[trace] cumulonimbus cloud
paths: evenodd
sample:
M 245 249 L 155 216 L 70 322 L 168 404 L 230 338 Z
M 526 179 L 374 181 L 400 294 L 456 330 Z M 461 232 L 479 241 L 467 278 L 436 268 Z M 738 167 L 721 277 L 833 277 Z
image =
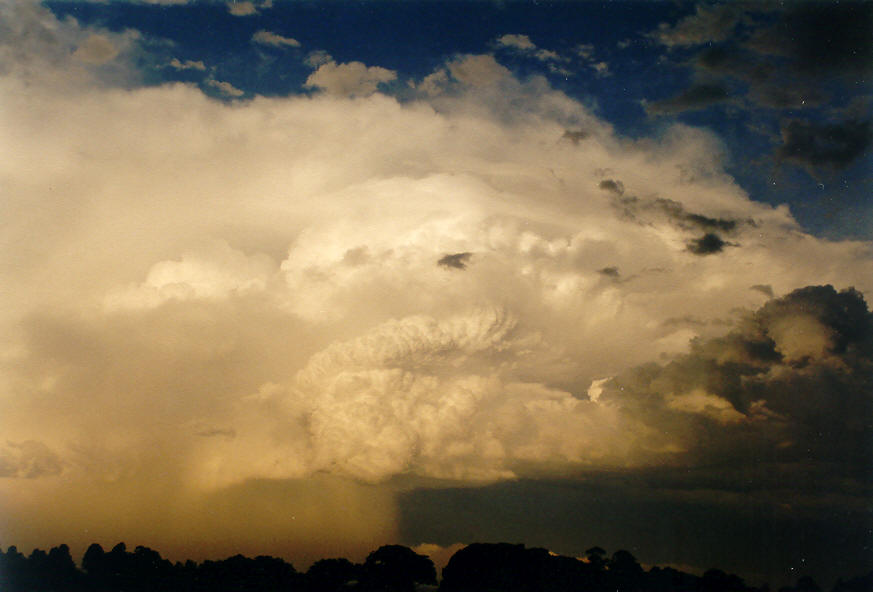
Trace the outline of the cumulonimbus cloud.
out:
M 326 92 L 225 102 L 183 83 L 121 90 L 90 72 L 108 64 L 86 64 L 50 44 L 41 50 L 44 68 L 8 68 L 0 80 L 3 125 L 12 141 L 0 144 L 0 175 L 5 185 L 4 249 L 2 305 L 3 429 L 10 442 L 42 442 L 59 464 L 42 462 L 39 479 L 1 479 L 0 492 L 13 510 L 75 485 L 81 500 L 108 490 L 131 492 L 130 503 L 163 498 L 167 487 L 188 501 L 329 475 L 377 483 L 404 474 L 479 483 L 552 470 L 655 466 L 709 457 L 750 430 L 759 446 L 799 446 L 818 423 L 784 397 L 792 383 L 824 387 L 827 371 L 848 379 L 863 371 L 832 317 L 795 314 L 806 333 L 794 334 L 781 312 L 767 326 L 770 359 L 753 358 L 743 394 L 696 380 L 698 364 L 726 364 L 734 348 L 754 348 L 742 319 L 769 299 L 811 284 L 873 290 L 869 243 L 818 239 L 802 232 L 787 209 L 754 202 L 724 170 L 721 143 L 706 131 L 675 124 L 655 138 L 623 139 L 587 108 L 536 76 L 521 80 L 490 55 L 457 55 L 414 85 L 423 92 L 402 102 L 378 91 L 397 74 L 377 67 L 319 60 L 310 85 Z M 732 247 L 698 257 L 687 245 L 713 232 Z M 841 395 L 824 401 L 835 417 L 864 406 Z M 435 264 L 445 257 L 475 253 L 463 271 Z M 3 456 L 7 473 L 25 474 L 16 448 Z M 54 35 L 88 38 L 74 23 L 57 23 Z

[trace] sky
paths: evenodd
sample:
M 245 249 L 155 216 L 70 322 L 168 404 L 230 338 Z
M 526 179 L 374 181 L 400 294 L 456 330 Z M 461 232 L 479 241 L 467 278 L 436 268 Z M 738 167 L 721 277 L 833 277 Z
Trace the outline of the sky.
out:
M 359 559 L 386 542 L 408 545 L 441 561 L 466 542 L 518 542 L 580 557 L 589 546 L 629 550 L 642 562 L 699 571 L 715 566 L 777 587 L 809 573 L 824 586 L 871 569 L 873 474 L 873 202 L 870 198 L 873 3 L 381 2 L 54 1 L 2 0 L 0 4 L 0 497 L 0 544 L 26 550 L 68 543 L 76 555 L 92 542 L 150 546 L 171 559 L 273 554 L 304 568 L 318 557 Z

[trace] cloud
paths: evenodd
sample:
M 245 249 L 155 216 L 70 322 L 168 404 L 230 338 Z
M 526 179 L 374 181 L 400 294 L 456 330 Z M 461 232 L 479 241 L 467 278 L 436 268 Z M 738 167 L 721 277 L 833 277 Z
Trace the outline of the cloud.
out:
M 730 100 L 731 94 L 725 86 L 718 84 L 698 84 L 690 87 L 675 97 L 654 102 L 646 105 L 647 112 L 655 114 L 665 114 L 706 108 L 714 104 Z
M 62 479 L 0 479 L 5 532 L 23 545 L 47 539 L 76 541 L 148 534 L 185 558 L 184 538 L 206 556 L 215 552 L 364 552 L 397 535 L 395 480 L 453 480 L 467 484 L 549 474 L 678 466 L 716 457 L 751 433 L 760 451 L 777 455 L 815 436 L 801 406 L 828 405 L 829 375 L 850 382 L 864 371 L 857 338 L 826 314 L 804 319 L 793 333 L 784 319 L 805 314 L 798 304 L 767 329 L 774 346 L 750 338 L 713 345 L 763 300 L 749 285 L 768 284 L 778 295 L 815 282 L 873 290 L 869 242 L 823 240 L 803 233 L 786 209 L 754 202 L 725 171 L 723 146 L 705 130 L 665 123 L 659 136 L 627 139 L 540 76 L 518 79 L 492 56 L 453 56 L 430 76 L 435 92 L 400 101 L 377 91 L 391 71 L 326 62 L 324 88 L 343 91 L 226 102 L 191 84 L 131 85 L 124 52 L 106 65 L 83 64 L 71 54 L 92 33 L 32 5 L 32 20 L 0 19 L 4 26 L 29 26 L 56 41 L 40 47 L 28 32 L 1 46 L 5 134 L 0 162 L 6 212 L 3 238 L 14 247 L 0 252 L 5 288 L 0 294 L 1 428 L 11 443 L 41 442 L 59 458 Z M 659 364 L 696 352 L 692 341 L 717 349 L 707 364 L 755 354 L 747 381 L 732 390 L 703 381 L 701 366 L 682 366 L 681 379 Z M 708 231 L 742 244 L 727 257 L 690 257 L 686 244 Z M 447 254 L 476 253 L 468 273 L 450 273 L 434 263 Z M 861 417 L 843 394 L 834 398 L 828 417 Z M 25 475 L 15 446 L 3 450 L 5 472 Z M 791 404 L 755 391 L 773 383 Z M 562 140 L 568 130 L 585 130 L 585 141 Z M 624 392 L 605 376 L 635 379 Z M 686 314 L 702 322 L 680 325 L 665 322 Z M 609 281 L 608 268 L 619 270 L 625 281 Z M 94 74 L 112 66 L 118 78 Z M 306 551 L 302 541 L 324 541 Z
M 227 96 L 234 97 L 239 97 L 244 96 L 245 92 L 235 87 L 229 82 L 212 79 L 208 79 L 205 83 L 210 86 L 216 89 L 221 93 Z
M 228 11 L 235 16 L 250 16 L 258 14 L 258 11 L 253 2 L 232 0 L 233 1 L 227 2 Z
M 590 64 L 591 68 L 595 71 L 598 77 L 605 77 L 610 75 L 609 65 L 603 61 Z
M 199 61 L 187 60 L 183 62 L 177 59 L 178 58 L 173 58 L 167 65 L 177 70 L 187 70 L 191 69 L 196 70 L 205 71 L 206 67 L 203 61 Z
M 103 64 L 113 59 L 118 55 L 119 51 L 111 41 L 107 37 L 97 34 L 92 34 L 79 46 L 73 54 L 73 57 L 87 63 L 98 64 Z
M 604 179 L 597 185 L 601 189 L 613 193 L 620 196 L 624 193 L 624 187 L 621 181 L 610 179 Z
M 694 344 L 691 352 L 660 368 L 642 368 L 604 385 L 600 400 L 608 401 L 614 396 L 632 406 L 634 401 L 646 401 L 648 406 L 655 399 L 674 412 L 708 417 L 716 423 L 745 425 L 746 453 L 767 448 L 771 457 L 791 472 L 795 460 L 811 455 L 827 474 L 853 480 L 863 480 L 863 460 L 873 443 L 869 427 L 843 416 L 848 409 L 866 415 L 873 402 L 859 385 L 867 380 L 873 318 L 860 294 L 851 289 L 838 292 L 832 286 L 809 286 L 767 303 L 742 325 L 724 337 Z M 710 433 L 696 442 L 710 442 L 706 447 L 696 446 L 693 455 L 704 459 L 724 455 L 736 455 L 731 464 L 746 462 L 741 452 L 718 439 L 729 435 L 729 431 L 717 437 L 712 425 L 697 427 Z M 832 438 L 845 428 L 845 437 Z
M 281 47 L 285 46 L 290 47 L 300 47 L 300 42 L 295 39 L 264 30 L 258 30 L 252 37 L 253 42 L 276 47 Z
M 109 309 L 152 308 L 171 300 L 206 299 L 221 299 L 248 292 L 264 290 L 277 269 L 275 263 L 265 254 L 257 254 L 250 257 L 232 248 L 225 242 L 215 242 L 198 250 L 183 254 L 180 259 L 158 262 L 151 267 L 144 282 L 115 290 L 106 296 L 106 305 Z
M 463 253 L 447 254 L 440 258 L 437 262 L 438 265 L 448 268 L 461 269 L 461 270 L 466 269 L 468 262 L 472 256 L 472 253 L 468 252 L 461 252 Z
M 320 66 L 334 61 L 330 54 L 323 50 L 314 50 L 308 54 L 304 60 L 305 64 L 313 68 L 317 68 Z
M 351 97 L 370 95 L 377 91 L 378 85 L 390 82 L 397 78 L 396 72 L 377 66 L 367 66 L 360 62 L 353 62 L 338 64 L 332 61 L 328 61 L 318 66 L 317 70 L 307 78 L 305 86 L 311 88 L 318 88 L 332 95 Z
M 696 255 L 707 255 L 721 252 L 727 244 L 721 237 L 714 233 L 706 233 L 701 237 L 690 241 L 687 246 L 688 251 Z
M 527 35 L 515 34 L 505 34 L 497 39 L 497 44 L 504 47 L 509 47 L 521 50 L 532 50 L 536 49 L 536 46 Z
M 749 289 L 757 291 L 769 297 L 773 297 L 774 295 L 772 287 L 768 284 L 757 284 L 749 287 L 751 288 Z
M 519 34 L 506 34 L 496 39 L 496 45 L 500 48 L 506 48 L 534 58 L 541 61 L 562 61 L 563 59 L 559 54 L 553 51 L 537 47 L 527 35 Z
M 776 159 L 814 168 L 823 167 L 838 169 L 846 167 L 867 151 L 873 139 L 873 130 L 870 120 L 848 120 L 836 123 L 819 123 L 812 121 L 794 119 L 783 123 L 781 127 L 782 144 L 776 150 Z
M 58 455 L 41 442 L 32 440 L 18 442 L 7 441 L 0 449 L 0 478 L 16 478 L 33 479 L 43 477 L 59 475 L 63 469 L 63 463 Z
M 701 45 L 710 42 L 724 41 L 732 34 L 742 15 L 742 6 L 728 3 L 709 6 L 702 4 L 697 5 L 694 13 L 685 17 L 672 26 L 666 23 L 661 23 L 656 31 L 652 33 L 652 37 L 668 47 Z
M 576 47 L 576 53 L 581 57 L 587 59 L 592 58 L 594 54 L 595 48 L 593 44 L 581 44 Z

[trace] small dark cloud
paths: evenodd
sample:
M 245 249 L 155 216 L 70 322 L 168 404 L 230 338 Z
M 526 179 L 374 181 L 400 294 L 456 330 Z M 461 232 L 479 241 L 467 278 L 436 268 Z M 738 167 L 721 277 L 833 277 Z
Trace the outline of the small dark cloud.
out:
M 566 139 L 572 141 L 574 145 L 578 145 L 581 140 L 583 140 L 589 136 L 588 132 L 581 130 L 566 130 L 561 139 Z
M 696 225 L 706 229 L 715 229 L 727 232 L 734 230 L 737 224 L 736 220 L 717 218 L 712 218 L 698 214 L 694 214 L 688 213 L 685 218 L 688 221 Z
M 197 432 L 196 435 L 200 437 L 223 437 L 229 439 L 235 438 L 237 434 L 235 430 L 231 428 L 216 428 L 214 429 L 208 429 Z
M 620 275 L 618 268 L 613 266 L 605 267 L 598 270 L 598 273 L 608 277 L 614 278 L 618 278 Z
M 676 96 L 671 98 L 651 103 L 646 106 L 647 112 L 651 114 L 668 114 L 691 110 L 703 109 L 717 103 L 727 101 L 732 97 L 727 87 L 721 84 L 695 84 Z
M 449 268 L 462 270 L 466 269 L 468 263 L 472 256 L 472 252 L 461 252 L 463 253 L 449 254 L 445 255 L 437 261 L 437 265 Z
M 718 253 L 722 251 L 729 244 L 722 239 L 715 233 L 707 233 L 700 238 L 694 239 L 687 244 L 687 250 L 693 254 L 703 256 Z
M 873 139 L 873 129 L 870 121 L 849 120 L 837 123 L 819 123 L 801 120 L 790 120 L 781 126 L 782 145 L 778 147 L 776 154 L 777 160 L 793 162 L 802 166 L 823 167 L 838 169 L 846 167 L 869 148 Z
M 726 232 L 730 232 L 736 229 L 738 222 L 733 219 L 715 218 L 695 213 L 688 212 L 682 203 L 677 201 L 663 198 L 656 198 L 653 203 L 656 208 L 660 209 L 675 221 L 685 228 L 697 228 L 710 231 L 715 230 Z
M 750 290 L 756 291 L 761 293 L 767 296 L 773 298 L 774 294 L 772 287 L 768 284 L 757 284 L 749 287 Z
M 623 195 L 624 191 L 624 186 L 622 182 L 618 180 L 608 179 L 603 179 L 599 184 L 599 188 L 603 190 L 608 191 L 617 195 Z

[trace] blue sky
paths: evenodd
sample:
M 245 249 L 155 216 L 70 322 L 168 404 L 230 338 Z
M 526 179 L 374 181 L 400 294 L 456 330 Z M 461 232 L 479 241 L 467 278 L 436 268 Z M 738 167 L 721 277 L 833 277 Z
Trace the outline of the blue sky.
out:
M 825 587 L 869 569 L 873 375 L 873 228 L 871 224 L 871 3 L 500 2 L 245 2 L 0 0 L 0 275 L 0 542 L 24 549 L 68 543 L 76 556 L 92 542 L 151 546 L 172 559 L 275 554 L 303 568 L 315 559 L 342 555 L 358 561 L 383 543 L 402 543 L 441 559 L 470 541 L 519 541 L 577 557 L 593 545 L 629 549 L 643 564 L 670 564 L 701 573 L 713 565 L 775 588 L 810 573 Z

